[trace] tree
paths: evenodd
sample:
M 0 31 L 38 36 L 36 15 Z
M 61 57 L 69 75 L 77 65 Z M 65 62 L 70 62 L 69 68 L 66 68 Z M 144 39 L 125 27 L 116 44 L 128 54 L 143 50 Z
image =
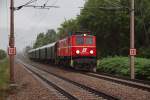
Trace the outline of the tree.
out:
M 60 25 L 62 26 L 58 28 L 58 36 L 60 39 L 66 37 L 68 34 L 68 32 L 78 31 L 79 30 L 79 26 L 78 21 L 74 19 L 69 19 L 71 20 L 66 20 L 65 22 Z
M 44 34 L 45 33 L 41 33 L 37 36 L 36 41 L 34 44 L 33 48 L 36 48 L 44 45 L 44 42 L 43 42 L 45 38 L 43 37 L 45 37 Z
M 127 56 L 130 46 L 129 42 L 130 36 L 129 38 L 130 28 L 129 30 L 130 23 L 129 14 L 130 16 L 129 1 L 127 0 L 88 0 L 85 4 L 84 8 L 81 10 L 81 14 L 78 16 L 76 20 L 78 21 L 79 25 L 92 31 L 96 33 L 97 37 L 97 41 L 98 53 L 102 56 L 109 56 L 120 55 Z M 139 52 L 139 56 L 145 56 L 143 55 L 144 53 L 147 58 L 149 55 L 146 56 L 148 53 L 144 52 L 150 50 L 150 43 L 149 45 L 150 39 L 150 12 L 149 14 L 150 6 L 150 1 L 148 0 L 136 0 L 135 5 L 135 37 L 136 35 L 135 40 L 136 48 L 140 50 L 144 50 L 146 51 L 141 51 Z M 116 8 L 118 8 L 120 9 L 115 9 Z M 110 9 L 113 8 L 114 8 L 114 9 Z
M 96 34 L 97 40 L 97 47 L 98 55 L 101 57 L 112 56 L 117 55 L 122 56 L 126 56 L 129 54 L 130 42 L 130 12 L 129 1 L 127 0 L 87 0 L 85 4 L 83 9 L 81 10 L 80 15 L 78 15 L 76 19 L 72 19 L 64 21 L 58 29 L 58 33 L 56 34 L 54 33 L 57 38 L 58 39 L 65 38 L 68 34 L 68 32 L 84 30 L 85 29 L 91 31 L 95 34 Z M 150 50 L 150 0 L 136 0 L 135 5 L 135 46 L 139 52 L 138 51 L 138 56 L 150 58 L 149 52 Z M 54 40 L 55 40 L 53 36 L 49 33 L 46 34 L 47 39 L 43 38 L 42 36 L 38 37 L 36 42 L 35 47 L 52 42 Z
M 4 59 L 4 57 L 5 59 L 7 55 L 5 51 L 1 49 L 0 50 L 0 60 Z
M 44 38 L 45 42 L 44 44 L 46 44 L 50 43 L 55 42 L 57 38 L 56 31 L 54 29 L 50 29 L 50 31 L 49 29 L 45 35 L 45 40 Z
M 33 48 L 37 48 L 48 44 L 56 41 L 57 37 L 56 31 L 54 29 L 50 29 L 45 33 L 47 34 L 41 33 L 39 33 L 36 39 L 36 43 L 35 41 Z
M 80 25 L 92 31 L 96 34 L 97 38 L 97 44 L 98 52 L 100 56 L 105 56 L 122 55 L 126 55 L 128 54 L 129 42 L 129 15 L 127 10 L 121 9 L 108 9 L 111 8 L 123 7 L 128 6 L 128 2 L 124 2 L 123 0 L 101 0 L 88 0 L 85 5 L 80 15 L 77 19 L 79 21 Z M 102 8 L 103 6 L 103 10 Z

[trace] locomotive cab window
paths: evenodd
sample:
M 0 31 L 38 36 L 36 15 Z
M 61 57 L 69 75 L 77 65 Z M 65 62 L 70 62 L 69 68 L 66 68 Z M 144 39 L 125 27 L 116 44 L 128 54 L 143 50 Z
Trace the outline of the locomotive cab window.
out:
M 84 44 L 84 38 L 81 36 L 77 36 L 76 39 L 76 44 L 80 45 Z
M 93 37 L 87 37 L 85 42 L 87 43 L 85 44 L 93 44 Z

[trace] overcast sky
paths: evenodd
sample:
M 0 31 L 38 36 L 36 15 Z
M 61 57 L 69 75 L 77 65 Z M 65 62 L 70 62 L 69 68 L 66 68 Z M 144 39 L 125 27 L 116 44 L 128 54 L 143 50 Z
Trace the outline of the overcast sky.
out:
M 60 6 L 60 8 L 52 8 L 49 10 L 38 9 L 30 8 L 22 8 L 21 10 L 17 11 L 15 11 L 15 28 L 16 46 L 18 50 L 20 50 L 26 46 L 29 45 L 33 44 L 35 40 L 38 33 L 41 32 L 45 32 L 49 29 L 53 29 L 57 30 L 57 29 L 64 20 L 67 19 L 75 18 L 76 16 L 80 14 L 80 10 L 79 7 L 81 7 L 84 5 L 84 1 L 86 0 L 48 0 L 49 1 L 47 5 L 53 5 Z M 0 0 L 0 48 L 5 49 L 6 49 L 8 45 L 9 27 L 9 4 L 10 0 Z M 15 2 L 15 6 L 19 6 L 29 1 L 30 0 L 14 0 Z M 47 0 L 37 0 L 38 1 L 32 4 L 36 5 L 40 5 L 44 4 Z

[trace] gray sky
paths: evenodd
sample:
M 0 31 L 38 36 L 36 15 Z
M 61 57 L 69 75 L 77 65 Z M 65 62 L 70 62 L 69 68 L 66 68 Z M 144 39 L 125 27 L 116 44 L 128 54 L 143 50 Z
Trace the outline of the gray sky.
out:
M 38 32 L 46 32 L 48 28 L 49 29 L 54 29 L 56 30 L 65 19 L 75 18 L 76 16 L 80 14 L 80 9 L 77 7 L 82 7 L 84 4 L 84 0 L 49 0 L 48 5 L 56 5 L 61 7 L 59 8 L 52 8 L 49 10 L 45 10 L 30 8 L 22 8 L 21 10 L 17 11 L 15 11 L 15 27 L 16 45 L 18 50 L 20 50 L 26 46 L 29 45 L 33 44 L 36 38 Z M 6 49 L 8 45 L 9 27 L 9 4 L 10 0 L 0 0 L 0 48 L 5 49 Z M 15 2 L 15 6 L 19 6 L 26 3 L 26 2 L 30 0 L 14 0 Z M 44 4 L 46 0 L 36 0 L 38 1 L 33 4 L 38 5 Z

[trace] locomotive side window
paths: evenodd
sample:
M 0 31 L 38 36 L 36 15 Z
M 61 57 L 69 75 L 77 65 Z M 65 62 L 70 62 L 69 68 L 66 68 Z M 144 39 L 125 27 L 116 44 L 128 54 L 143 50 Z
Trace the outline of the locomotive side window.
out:
M 93 37 L 87 37 L 86 40 L 86 44 L 93 44 Z
M 84 38 L 81 36 L 77 36 L 76 38 L 76 42 L 79 46 L 80 45 L 84 44 Z

